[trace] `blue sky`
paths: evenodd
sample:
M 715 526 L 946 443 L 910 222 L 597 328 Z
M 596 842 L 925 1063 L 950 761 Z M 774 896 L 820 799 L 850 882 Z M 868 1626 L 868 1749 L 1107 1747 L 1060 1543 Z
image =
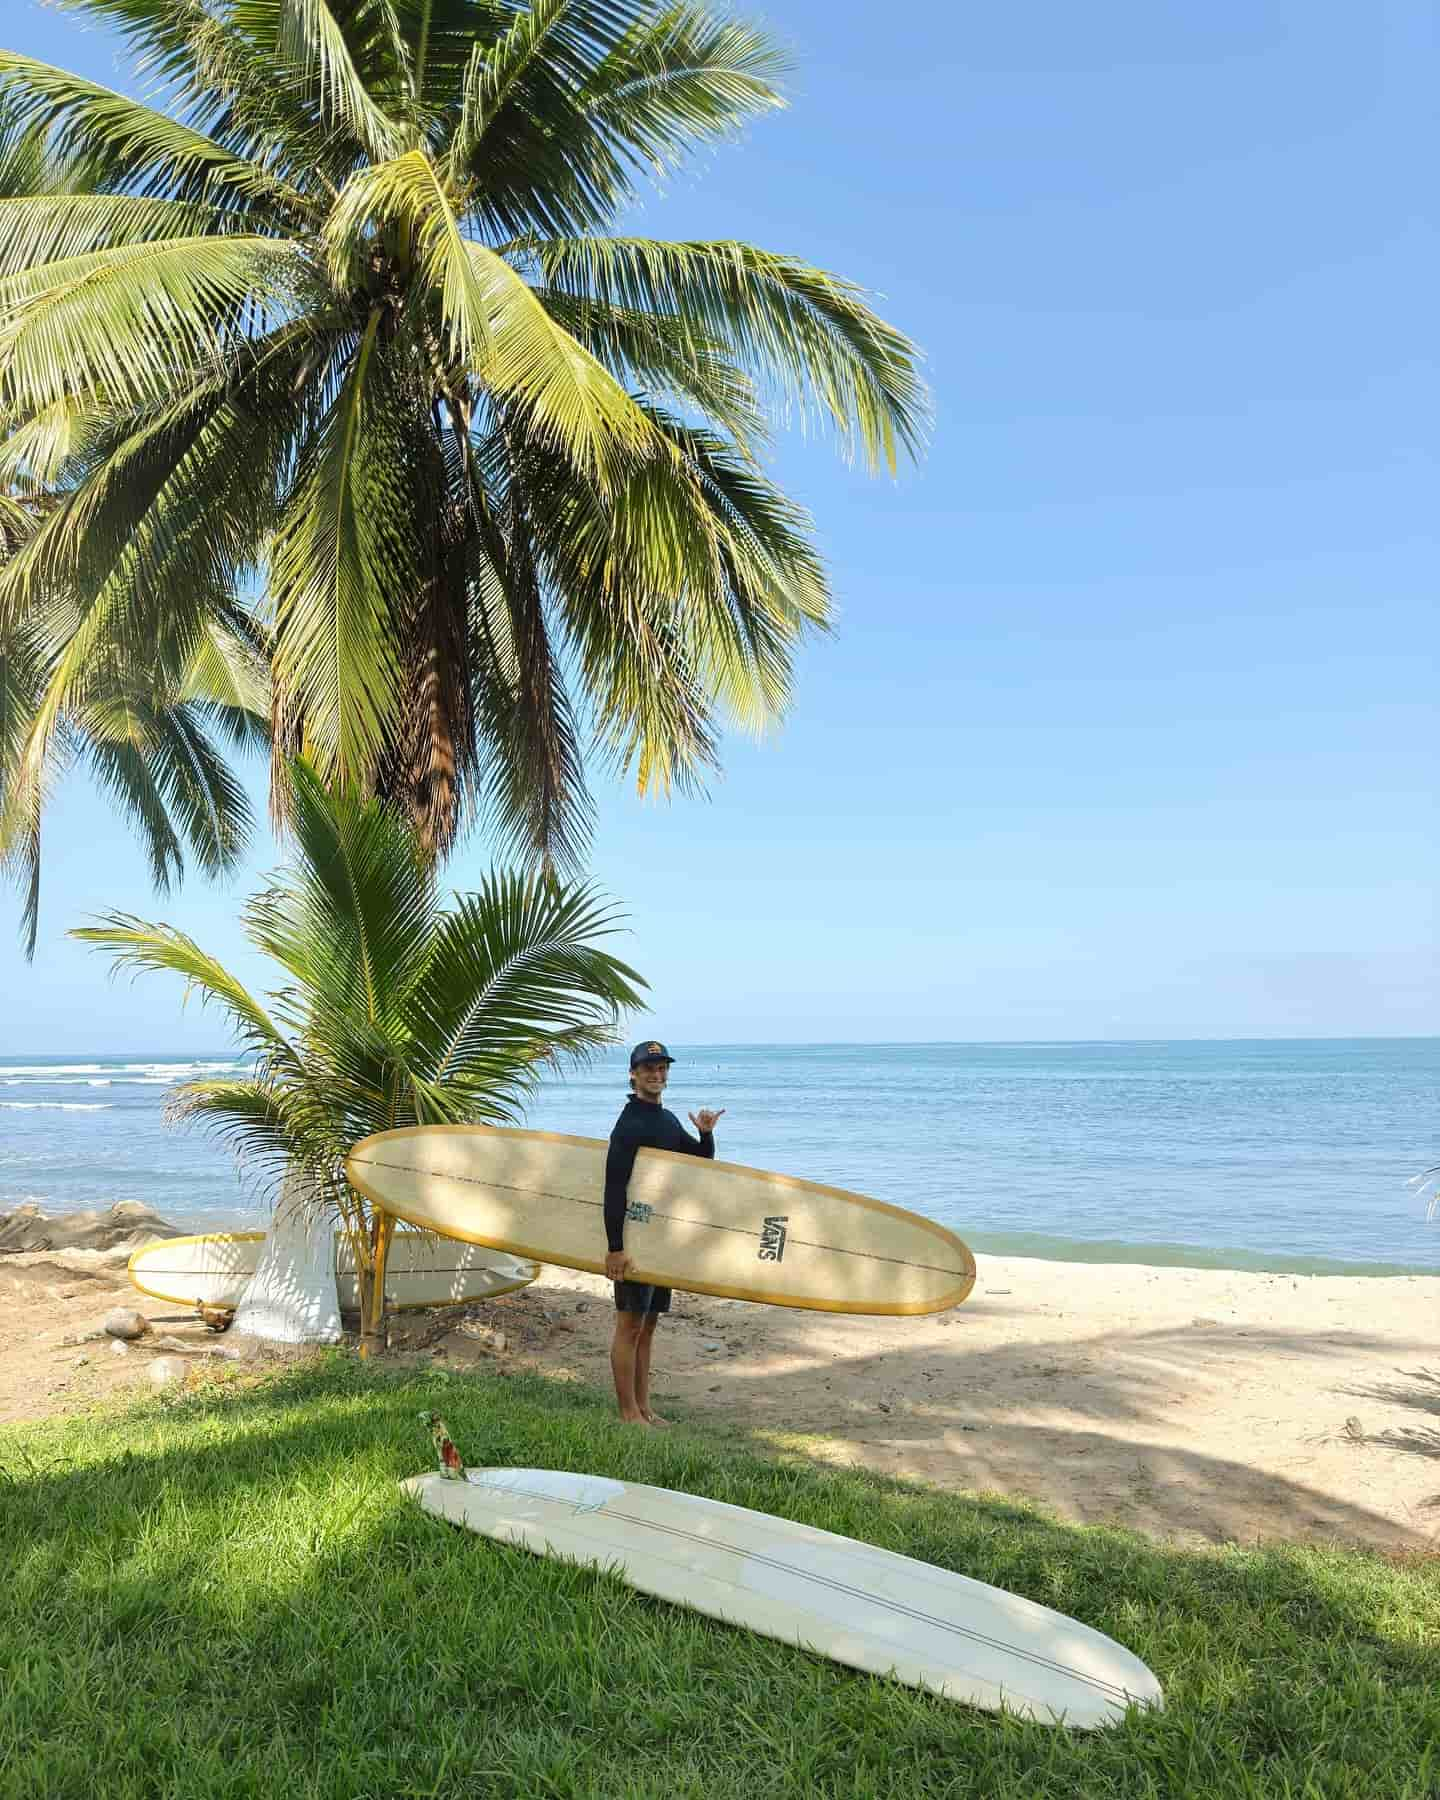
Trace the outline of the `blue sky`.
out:
M 1365 8 L 1120 3 L 979 8 L 924 0 L 888 12 L 857 0 L 773 0 L 755 9 L 795 52 L 790 105 L 647 203 L 636 228 L 670 237 L 741 236 L 832 268 L 878 292 L 883 312 L 925 346 L 937 413 L 931 454 L 893 483 L 846 469 L 824 444 L 785 439 L 776 472 L 813 511 L 840 603 L 839 633 L 805 652 L 793 718 L 763 747 L 732 737 L 708 800 L 642 806 L 622 788 L 603 787 L 593 871 L 630 914 L 623 952 L 650 979 L 655 1012 L 634 1027 L 683 1042 L 1430 1034 L 1437 1018 L 1435 725 L 1436 441 L 1433 11 L 1419 0 L 1379 0 Z M 29 966 L 0 932 L 0 1054 L 213 1046 L 221 1034 L 162 981 L 114 989 L 63 929 L 104 908 L 179 923 L 258 982 L 234 922 L 239 899 L 277 855 L 266 839 L 234 886 L 155 899 L 136 851 L 95 794 L 72 781 L 50 823 L 41 950 Z M 7 46 L 117 81 L 110 41 L 23 0 L 0 29 Z M 458 886 L 489 860 L 476 841 L 451 866 Z

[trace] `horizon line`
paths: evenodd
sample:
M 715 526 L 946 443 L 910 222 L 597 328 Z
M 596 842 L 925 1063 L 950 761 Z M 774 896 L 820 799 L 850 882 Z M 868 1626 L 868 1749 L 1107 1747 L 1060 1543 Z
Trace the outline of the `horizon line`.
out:
M 1113 1037 L 957 1038 L 775 1038 L 691 1040 L 675 1037 L 676 1043 L 690 1043 L 697 1049 L 807 1048 L 1014 1048 L 1083 1047 L 1162 1044 L 1312 1044 L 1366 1042 L 1418 1043 L 1440 1041 L 1440 1033 L 1333 1033 L 1304 1035 L 1278 1034 Z M 11 1061 L 68 1059 L 191 1062 L 206 1059 L 238 1060 L 242 1054 L 230 1045 L 177 1051 L 145 1049 L 0 1052 L 0 1065 Z M 623 1042 L 617 1039 L 614 1050 L 624 1050 Z

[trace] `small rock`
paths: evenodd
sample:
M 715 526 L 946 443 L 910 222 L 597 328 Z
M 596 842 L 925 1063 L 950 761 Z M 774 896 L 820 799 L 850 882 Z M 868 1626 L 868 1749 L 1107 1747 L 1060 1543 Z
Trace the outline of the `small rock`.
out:
M 553 1328 L 559 1332 L 574 1333 L 576 1328 L 570 1321 L 562 1319 L 557 1319 L 553 1321 Z
M 575 1312 L 580 1315 L 591 1309 L 592 1303 L 588 1300 L 580 1300 L 575 1307 Z
M 90 1357 L 82 1355 L 76 1359 L 73 1365 L 77 1369 L 88 1365 L 90 1361 Z
M 112 1340 L 110 1344 L 110 1350 L 113 1356 L 128 1356 L 131 1352 L 131 1347 L 129 1343 L 119 1340 Z
M 878 1410 L 883 1413 L 887 1414 L 891 1413 L 892 1408 L 889 1403 L 878 1403 Z
M 432 1358 L 443 1358 L 446 1354 L 445 1346 L 438 1346 L 431 1350 Z
M 111 1336 L 119 1339 L 134 1340 L 144 1335 L 149 1329 L 149 1322 L 138 1310 L 127 1308 L 116 1308 L 107 1315 L 103 1323 L 103 1329 Z
M 154 1359 L 149 1365 L 147 1372 L 150 1383 L 157 1388 L 163 1388 L 184 1382 L 187 1371 L 187 1365 L 183 1359 L 177 1356 L 168 1355 Z
M 1355 1440 L 1363 1440 L 1365 1435 L 1364 1428 L 1358 1416 L 1352 1415 L 1345 1419 L 1345 1430 L 1348 1436 Z
M 722 1391 L 723 1384 L 716 1383 L 710 1386 L 707 1391 L 712 1392 L 718 1392 Z
M 508 1335 L 502 1331 L 494 1331 L 491 1346 L 496 1354 L 505 1353 L 510 1346 Z
M 960 1428 L 963 1432 L 975 1432 L 979 1430 L 978 1426 L 974 1424 L 962 1424 Z

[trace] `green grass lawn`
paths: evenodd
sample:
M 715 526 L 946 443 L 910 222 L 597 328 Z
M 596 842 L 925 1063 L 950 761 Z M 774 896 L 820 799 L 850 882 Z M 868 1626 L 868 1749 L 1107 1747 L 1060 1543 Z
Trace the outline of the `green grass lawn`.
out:
M 1440 1796 L 1440 1564 L 1302 1549 L 1178 1551 L 1118 1530 L 1070 1527 L 1000 1498 L 959 1498 L 877 1477 L 716 1448 L 697 1432 L 641 1433 L 614 1425 L 604 1396 L 544 1379 L 364 1366 L 339 1353 L 251 1385 L 225 1384 L 95 1418 L 0 1432 L 0 1794 L 7 1800 L 154 1797 L 596 1796 L 598 1800 L 758 1800 L 767 1796 L 1265 1796 Z M 433 1462 L 419 1409 L 442 1410 L 469 1461 L 583 1469 L 670 1486 L 787 1516 L 963 1571 L 1068 1612 L 1132 1647 L 1163 1680 L 1167 1708 L 1085 1736 L 965 1709 L 644 1597 L 613 1578 L 497 1545 L 420 1515 L 394 1484 Z

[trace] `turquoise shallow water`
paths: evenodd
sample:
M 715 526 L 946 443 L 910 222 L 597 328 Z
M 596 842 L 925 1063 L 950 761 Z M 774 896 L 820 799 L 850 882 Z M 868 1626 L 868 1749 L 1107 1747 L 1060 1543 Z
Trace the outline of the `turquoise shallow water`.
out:
M 1407 1179 L 1440 1159 L 1435 1101 L 1440 1082 L 1440 1039 L 968 1045 L 671 1046 L 678 1057 L 667 1102 L 681 1115 L 701 1104 L 726 1107 L 718 1138 L 722 1157 L 868 1192 L 950 1223 L 978 1250 L 1079 1260 L 1303 1270 L 1440 1273 L 1440 1229 Z M 166 1088 L 189 1074 L 233 1065 L 221 1055 L 212 1059 L 40 1057 L 0 1060 L 0 1212 L 31 1198 L 52 1212 L 140 1199 L 179 1222 L 257 1223 L 262 1204 L 241 1187 L 227 1152 L 199 1134 L 166 1129 L 160 1115 Z M 527 1122 L 538 1128 L 604 1137 L 625 1096 L 625 1060 L 619 1053 L 541 1090 Z

